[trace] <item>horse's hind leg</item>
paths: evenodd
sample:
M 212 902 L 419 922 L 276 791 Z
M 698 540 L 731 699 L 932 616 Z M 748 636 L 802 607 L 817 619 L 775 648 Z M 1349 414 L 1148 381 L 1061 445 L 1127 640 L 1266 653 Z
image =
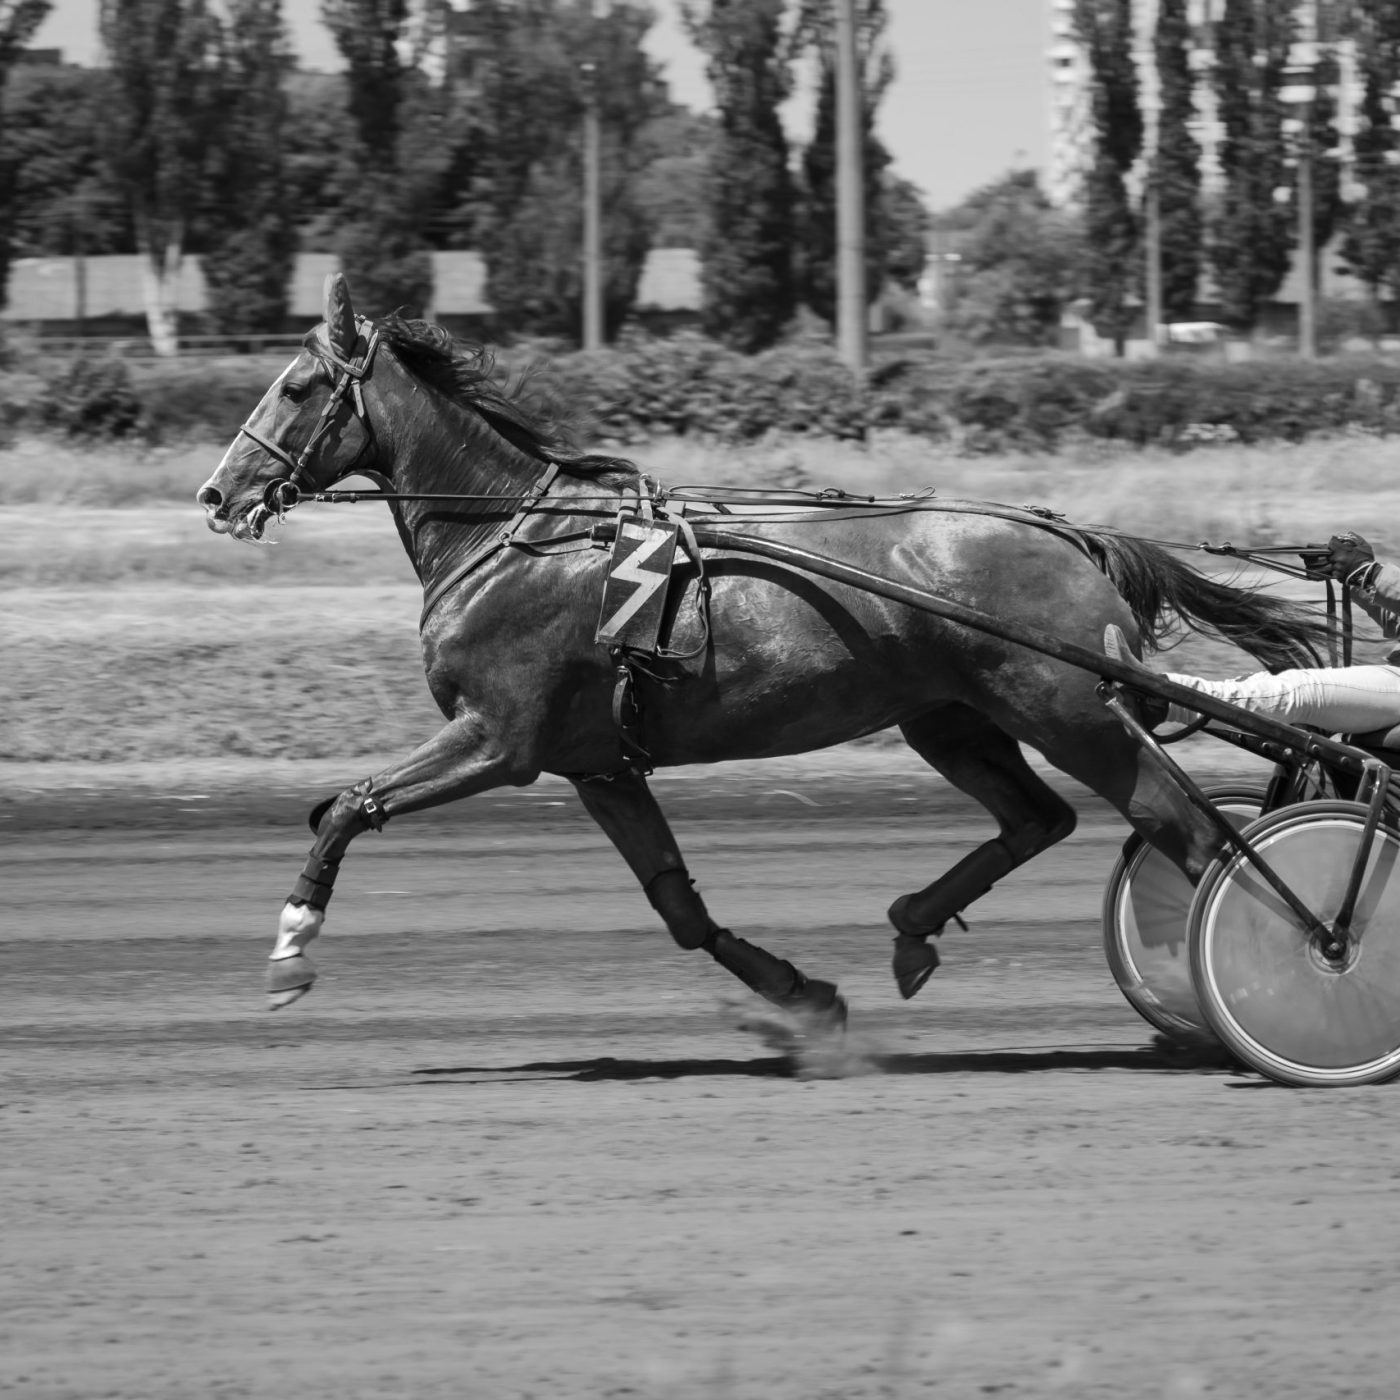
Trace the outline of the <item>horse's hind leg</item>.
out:
M 844 1024 L 847 1007 L 833 984 L 806 977 L 792 964 L 716 925 L 691 881 L 669 827 L 643 776 L 625 771 L 615 775 L 571 778 L 586 809 L 617 847 L 678 945 L 687 951 L 704 950 L 744 984 L 775 1005 L 810 1018 L 818 1025 Z
M 999 823 L 999 835 L 983 843 L 927 887 L 896 899 L 887 914 L 897 933 L 893 969 L 900 992 L 907 1000 L 918 992 L 938 965 L 938 953 L 927 939 L 1012 870 L 1070 834 L 1077 822 L 1072 808 L 1030 769 L 1016 741 L 984 716 L 965 705 L 954 703 L 937 708 L 900 727 L 909 745 L 960 790 L 979 801 Z

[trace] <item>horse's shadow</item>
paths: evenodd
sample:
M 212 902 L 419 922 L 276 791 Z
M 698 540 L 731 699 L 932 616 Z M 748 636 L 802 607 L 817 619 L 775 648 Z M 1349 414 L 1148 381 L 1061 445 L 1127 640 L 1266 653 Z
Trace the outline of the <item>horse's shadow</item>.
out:
M 859 1054 L 857 1064 L 824 1063 L 822 1058 L 797 1053 L 751 1058 L 624 1059 L 607 1056 L 572 1060 L 534 1061 L 516 1065 L 431 1067 L 412 1071 L 419 1080 L 472 1079 L 555 1079 L 582 1082 L 620 1082 L 650 1079 L 677 1080 L 697 1078 L 838 1078 L 874 1075 L 1013 1074 L 1045 1072 L 1125 1070 L 1146 1073 L 1242 1072 L 1243 1068 L 1220 1047 L 1155 1044 L 1137 1048 L 1025 1049 L 889 1054 L 870 1052 Z

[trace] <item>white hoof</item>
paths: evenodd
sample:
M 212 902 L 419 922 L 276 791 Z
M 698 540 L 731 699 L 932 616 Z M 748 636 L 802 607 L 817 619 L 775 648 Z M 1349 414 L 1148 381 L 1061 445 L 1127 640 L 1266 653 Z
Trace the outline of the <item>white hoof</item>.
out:
M 302 954 L 279 957 L 274 954 L 267 963 L 265 977 L 265 987 L 269 1000 L 269 1009 L 275 1010 L 290 1004 L 309 992 L 316 979 L 316 971 L 310 959 Z
M 269 992 L 267 996 L 267 1009 L 272 1012 L 290 1005 L 305 996 L 311 989 L 310 985 L 277 992 Z

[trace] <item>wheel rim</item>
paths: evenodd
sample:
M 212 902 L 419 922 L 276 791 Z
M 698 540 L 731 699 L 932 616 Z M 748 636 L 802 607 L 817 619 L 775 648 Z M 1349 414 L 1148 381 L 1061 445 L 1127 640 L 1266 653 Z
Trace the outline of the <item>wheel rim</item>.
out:
M 1191 909 L 1191 954 L 1198 1001 L 1209 1024 L 1245 1061 L 1269 1076 L 1291 1083 L 1360 1083 L 1387 1077 L 1400 1068 L 1400 880 L 1392 879 L 1400 859 L 1400 834 L 1384 825 L 1374 834 L 1345 956 L 1331 957 L 1251 865 L 1237 854 L 1216 864 L 1201 883 Z M 1271 814 L 1245 829 L 1256 849 L 1319 919 L 1327 924 L 1340 906 L 1363 831 L 1366 809 L 1351 803 L 1317 802 Z
M 1195 890 L 1185 875 L 1162 853 L 1141 840 L 1125 850 L 1114 869 L 1106 891 L 1104 914 L 1105 953 L 1117 985 L 1134 1009 L 1155 1028 L 1175 1036 L 1196 1039 L 1215 1039 L 1201 1008 L 1190 971 L 1188 917 Z M 1262 788 L 1230 787 L 1207 789 L 1205 794 L 1239 828 L 1255 820 L 1265 800 Z

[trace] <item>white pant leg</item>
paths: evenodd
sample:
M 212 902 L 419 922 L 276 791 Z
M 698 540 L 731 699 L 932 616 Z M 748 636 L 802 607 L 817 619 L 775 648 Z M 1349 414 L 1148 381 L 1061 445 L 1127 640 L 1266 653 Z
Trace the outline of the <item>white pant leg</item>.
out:
M 1227 680 L 1214 681 L 1183 674 L 1169 673 L 1168 679 L 1250 711 L 1289 723 L 1304 724 L 1333 733 L 1363 733 L 1400 724 L 1400 666 L 1370 665 L 1335 668 L 1291 669 L 1275 674 L 1260 672 Z M 1187 723 L 1199 716 L 1188 709 L 1172 704 L 1168 717 L 1172 722 Z

